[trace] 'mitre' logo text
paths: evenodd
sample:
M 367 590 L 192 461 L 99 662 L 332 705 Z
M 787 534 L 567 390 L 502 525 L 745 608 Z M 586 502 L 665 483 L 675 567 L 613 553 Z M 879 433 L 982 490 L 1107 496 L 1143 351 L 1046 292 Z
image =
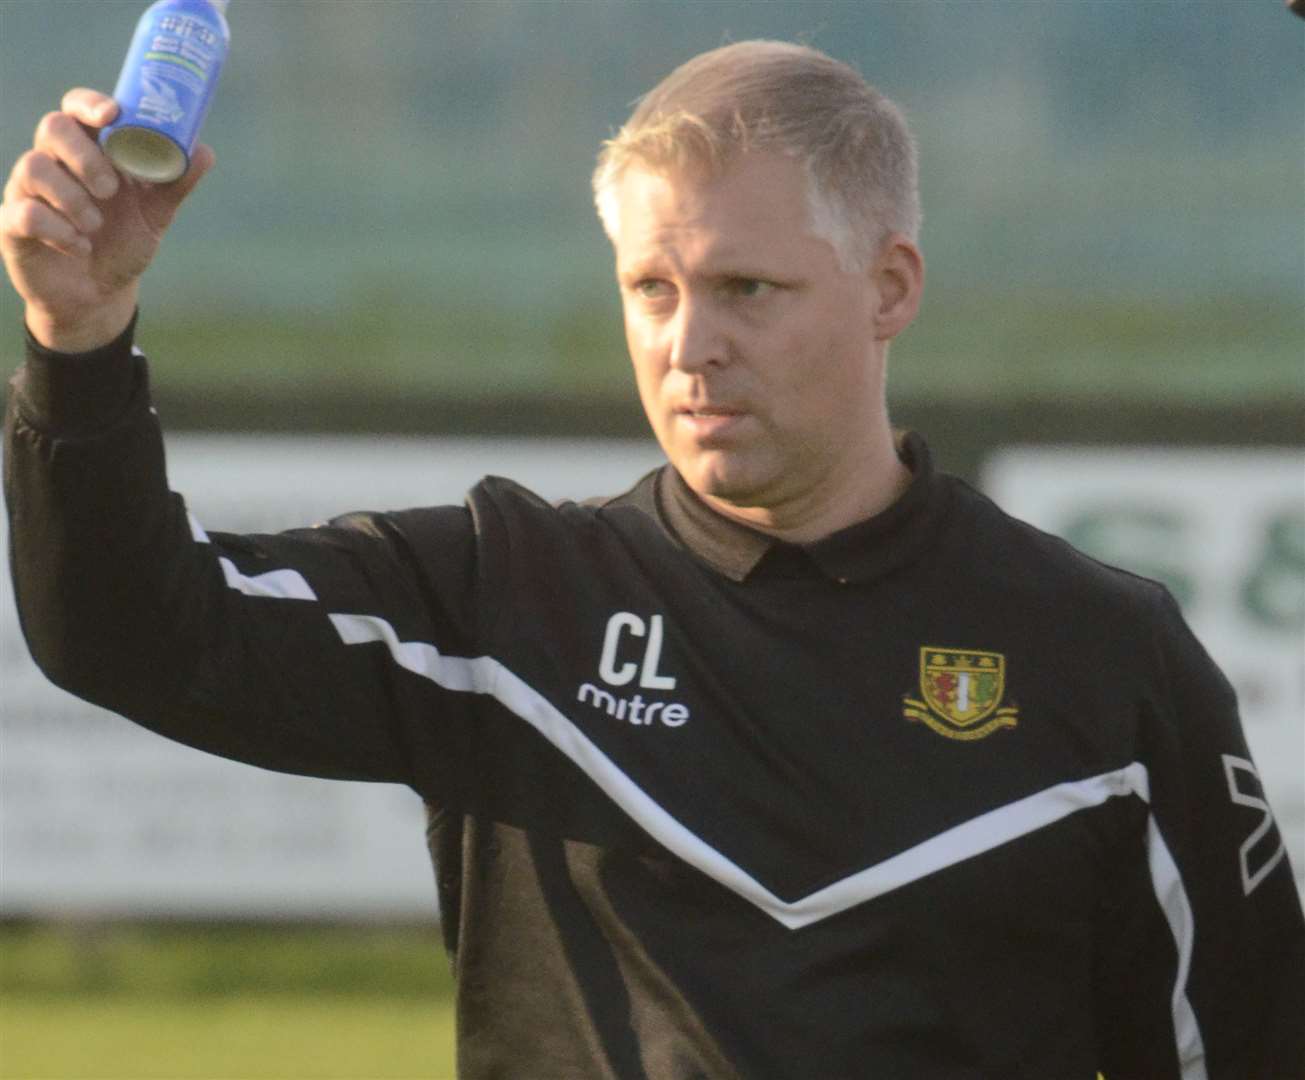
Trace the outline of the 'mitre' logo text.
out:
M 903 697 L 904 715 L 909 719 L 924 723 L 932 730 L 951 739 L 972 740 L 983 738 L 1001 727 L 1016 727 L 1018 708 L 1000 705 L 1005 690 L 1006 668 L 1005 657 L 1000 653 L 926 646 L 920 649 L 920 700 L 907 696 Z
M 655 613 L 647 622 L 637 614 L 621 611 L 608 619 L 598 666 L 599 678 L 609 687 L 623 688 L 638 679 L 640 689 L 650 691 L 669 691 L 676 687 L 676 679 L 659 671 L 664 633 L 663 616 Z M 689 709 L 683 703 L 661 700 L 662 694 L 646 696 L 638 692 L 624 697 L 586 681 L 579 687 L 577 700 L 602 710 L 614 718 L 635 725 L 651 725 L 657 722 L 672 728 L 683 726 L 690 717 Z

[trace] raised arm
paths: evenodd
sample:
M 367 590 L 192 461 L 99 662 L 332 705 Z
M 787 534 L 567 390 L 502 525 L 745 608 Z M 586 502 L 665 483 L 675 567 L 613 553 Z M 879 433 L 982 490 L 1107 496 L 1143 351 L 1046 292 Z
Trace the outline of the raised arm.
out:
M 38 127 L 35 145 L 14 167 L 0 212 L 0 244 L 13 283 L 26 302 L 29 359 L 12 380 L 6 417 L 5 492 L 11 526 L 11 564 L 23 633 L 39 666 L 55 684 L 189 745 L 270 768 L 322 776 L 406 782 L 436 800 L 458 781 L 464 734 L 475 706 L 473 688 L 441 684 L 441 657 L 475 650 L 476 541 L 469 512 L 457 507 L 404 513 L 352 515 L 329 526 L 259 538 L 206 533 L 167 486 L 161 433 L 150 401 L 146 361 L 132 345 L 138 285 L 179 205 L 214 160 L 207 149 L 196 153 L 190 173 L 171 185 L 154 186 L 117 176 L 93 139 L 93 129 L 114 115 L 110 98 L 76 89 Z

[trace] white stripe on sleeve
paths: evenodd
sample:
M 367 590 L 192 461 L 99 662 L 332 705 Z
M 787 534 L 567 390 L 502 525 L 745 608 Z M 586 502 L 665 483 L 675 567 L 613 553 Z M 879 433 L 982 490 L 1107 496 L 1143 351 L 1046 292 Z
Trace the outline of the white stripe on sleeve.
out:
M 255 575 L 244 575 L 229 558 L 219 556 L 218 561 L 227 585 L 245 595 L 285 599 L 315 601 L 317 597 L 306 580 L 299 572 L 292 569 L 278 569 Z M 194 516 L 187 514 L 192 538 L 199 544 L 211 544 L 209 536 Z

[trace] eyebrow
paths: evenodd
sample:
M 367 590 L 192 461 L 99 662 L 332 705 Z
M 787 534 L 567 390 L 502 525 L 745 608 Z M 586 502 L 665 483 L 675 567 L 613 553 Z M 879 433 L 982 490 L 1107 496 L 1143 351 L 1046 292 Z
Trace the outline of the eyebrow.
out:
M 775 273 L 756 266 L 751 262 L 753 257 L 740 252 L 738 244 L 726 241 L 705 252 L 703 260 L 709 268 L 707 272 L 696 276 L 720 280 L 731 278 L 749 277 L 769 279 L 775 277 Z M 617 274 L 620 279 L 640 280 L 647 276 L 657 276 L 667 263 L 665 254 L 654 251 L 630 264 L 628 268 L 623 270 L 618 261 Z
M 712 283 L 718 283 L 735 280 L 753 280 L 783 282 L 794 280 L 794 275 L 767 269 L 745 262 L 733 264 L 726 263 L 718 269 L 698 270 L 688 276 L 692 279 Z M 653 259 L 623 268 L 617 266 L 617 278 L 621 283 L 632 284 L 647 279 L 667 276 L 662 264 Z

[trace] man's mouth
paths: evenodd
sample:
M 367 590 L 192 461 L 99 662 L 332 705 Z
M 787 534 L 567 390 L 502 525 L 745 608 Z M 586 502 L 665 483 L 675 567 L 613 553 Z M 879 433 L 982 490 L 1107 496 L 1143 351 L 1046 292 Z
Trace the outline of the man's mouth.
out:
M 726 434 L 746 415 L 742 409 L 721 405 L 701 405 L 697 406 L 680 406 L 675 409 L 675 416 L 700 439 L 709 439 Z
M 743 410 L 735 407 L 723 405 L 682 405 L 675 408 L 677 414 L 695 417 L 714 417 L 742 415 Z

